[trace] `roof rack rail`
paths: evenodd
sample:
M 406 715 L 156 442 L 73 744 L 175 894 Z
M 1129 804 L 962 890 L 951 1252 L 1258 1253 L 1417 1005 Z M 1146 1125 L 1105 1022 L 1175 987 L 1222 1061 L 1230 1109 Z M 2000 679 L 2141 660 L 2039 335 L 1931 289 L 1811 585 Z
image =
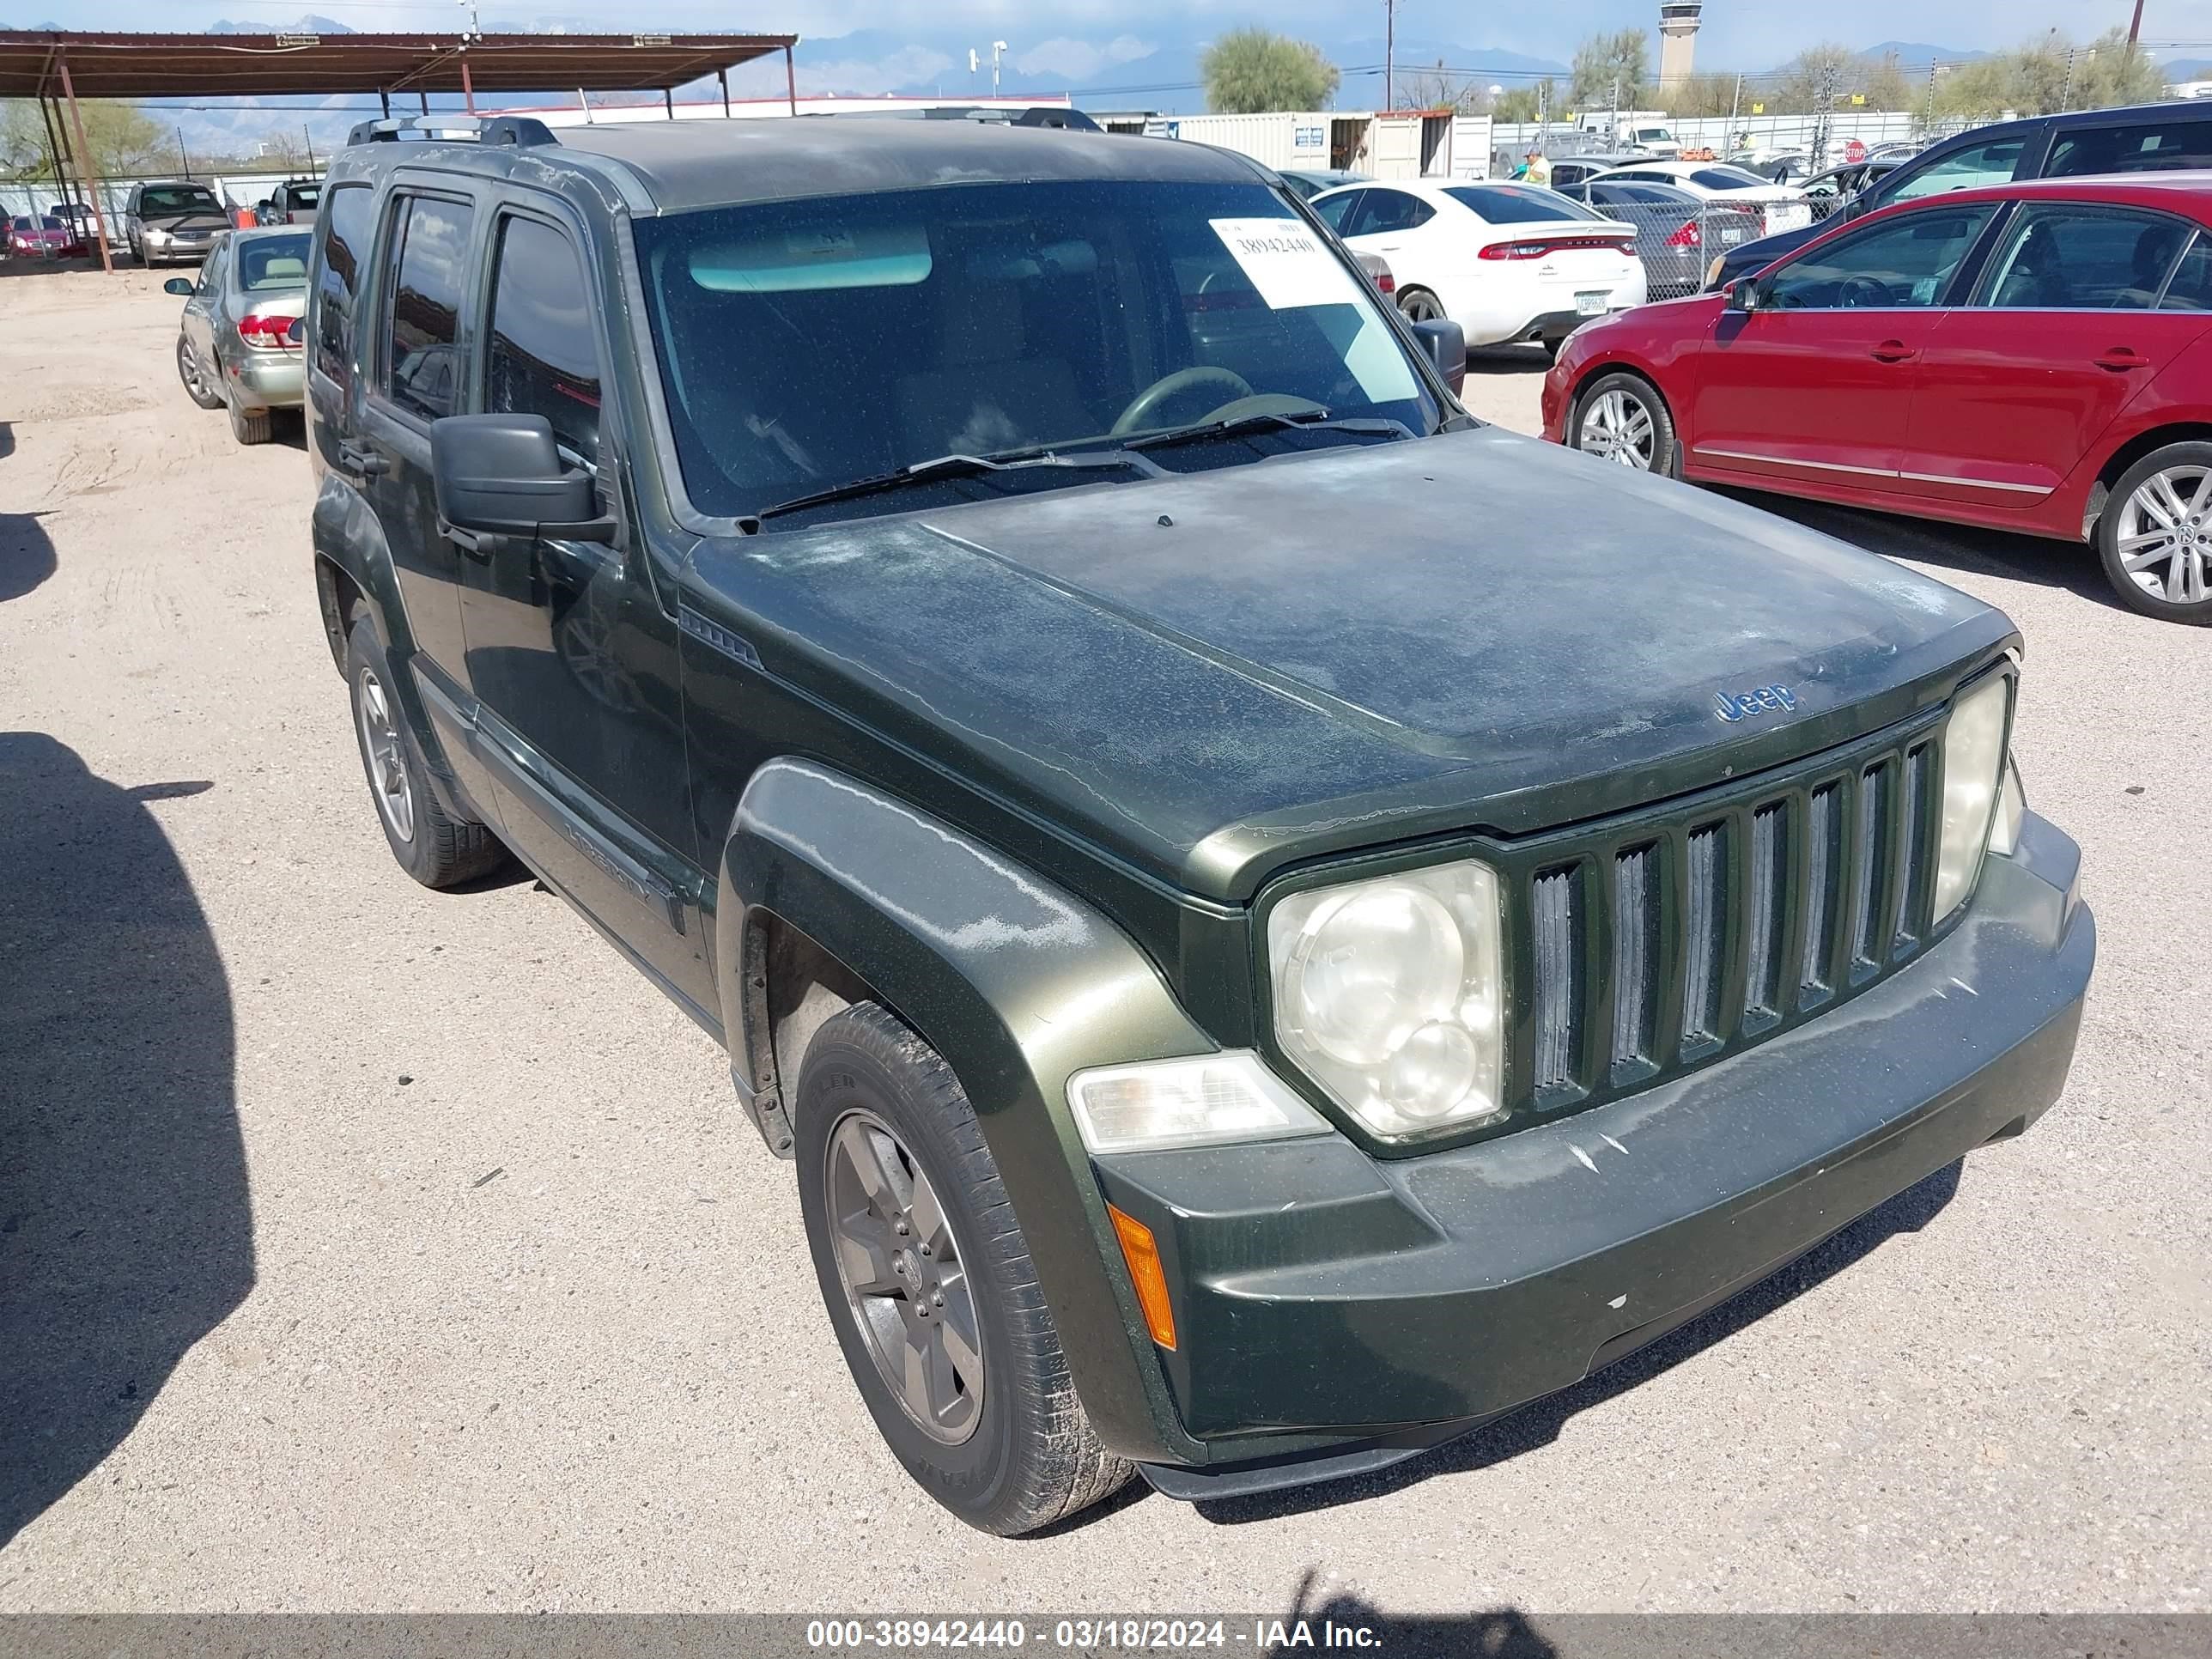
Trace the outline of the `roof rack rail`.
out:
M 529 146 L 558 144 L 558 138 L 546 124 L 534 118 L 507 115 L 488 117 L 441 113 L 364 121 L 352 127 L 347 140 L 349 145 L 382 142 L 475 141 L 480 143 Z
M 1103 131 L 1086 112 L 1066 106 L 943 105 L 884 110 L 866 109 L 821 112 L 825 118 L 896 118 L 947 121 L 965 120 L 980 124 L 1053 128 L 1095 132 Z

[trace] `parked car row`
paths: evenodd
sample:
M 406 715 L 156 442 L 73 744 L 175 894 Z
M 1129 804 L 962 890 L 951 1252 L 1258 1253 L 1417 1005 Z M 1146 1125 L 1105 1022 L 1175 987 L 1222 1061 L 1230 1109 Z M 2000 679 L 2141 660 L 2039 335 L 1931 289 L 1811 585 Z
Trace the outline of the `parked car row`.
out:
M 164 291 L 185 298 L 175 353 L 177 373 L 188 395 L 203 408 L 227 410 L 234 436 L 241 445 L 267 442 L 280 413 L 298 410 L 302 400 L 303 323 L 311 232 L 304 228 L 276 227 L 229 231 L 216 239 L 196 278 L 170 277 Z
M 2176 172 L 2019 183 L 1917 197 L 1850 220 L 1781 259 L 1693 300 L 1652 307 L 1578 331 L 1559 356 L 1543 392 L 1546 435 L 1625 466 L 2094 544 L 2116 592 L 2135 610 L 2170 620 L 2212 624 L 2212 173 Z

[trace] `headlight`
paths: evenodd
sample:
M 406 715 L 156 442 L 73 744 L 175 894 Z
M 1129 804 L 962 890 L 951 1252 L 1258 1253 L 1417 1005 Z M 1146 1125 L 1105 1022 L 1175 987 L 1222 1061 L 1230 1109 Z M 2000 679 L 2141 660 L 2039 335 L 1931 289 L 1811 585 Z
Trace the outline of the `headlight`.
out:
M 1995 855 L 2010 857 L 2017 851 L 2020 831 L 2026 810 L 2024 791 L 2016 763 L 2008 757 L 1990 834 L 1989 851 Z
M 167 242 L 170 239 L 170 232 L 159 228 L 149 228 L 143 233 L 143 240 L 151 244 L 160 244 Z
M 1067 1086 L 1069 1102 L 1084 1143 L 1095 1154 L 1331 1133 L 1330 1124 L 1249 1052 L 1228 1053 L 1092 1069 L 1073 1075 Z
M 1504 1047 L 1501 930 L 1498 879 L 1486 865 L 1462 861 L 1293 895 L 1277 904 L 1268 918 L 1268 944 L 1276 1036 L 1285 1051 L 1311 1079 L 1379 1137 L 1402 1139 L 1476 1124 L 1501 1115 Z
M 1933 915 L 1938 922 L 1950 916 L 1971 890 L 1977 869 L 1990 845 L 1991 826 L 2005 760 L 2010 678 L 1998 674 L 1955 703 L 1942 742 L 1942 813 L 1939 858 L 1934 889 Z
M 1707 289 L 1714 288 L 1718 283 L 1725 258 L 1725 254 L 1717 254 L 1711 261 L 1707 270 L 1705 284 Z

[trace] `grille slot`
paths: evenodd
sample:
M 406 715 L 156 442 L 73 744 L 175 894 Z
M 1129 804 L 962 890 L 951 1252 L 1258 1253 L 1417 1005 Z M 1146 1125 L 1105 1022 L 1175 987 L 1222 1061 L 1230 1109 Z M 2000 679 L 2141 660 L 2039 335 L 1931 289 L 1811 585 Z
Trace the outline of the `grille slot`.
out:
M 1777 803 L 1759 808 L 1753 813 L 1749 852 L 1748 947 L 1745 1000 L 1746 1015 L 1772 1017 L 1780 1013 L 1782 957 L 1788 914 L 1788 847 L 1784 803 Z
M 1933 801 L 1935 744 L 1927 744 L 1911 752 L 1905 761 L 1902 823 L 1900 906 L 1893 936 L 1893 952 L 1907 952 L 1917 944 L 1929 902 L 1928 884 L 1930 875 L 1926 820 Z
M 1686 1046 L 1713 1039 L 1719 1034 L 1721 992 L 1726 946 L 1726 909 L 1725 826 L 1716 824 L 1692 832 L 1687 838 L 1687 882 L 1683 965 L 1684 991 L 1681 1037 Z
M 1840 855 L 1838 785 L 1830 784 L 1813 790 L 1808 799 L 1808 868 L 1805 896 L 1806 912 L 1800 977 L 1801 991 L 1815 994 L 1809 1000 L 1816 1000 L 1831 988 L 1828 965 L 1833 958 L 1837 888 L 1843 865 Z
M 1893 850 L 1888 844 L 1891 798 L 1896 784 L 1896 763 L 1885 761 L 1866 769 L 1862 775 L 1855 836 L 1861 871 L 1853 935 L 1854 967 L 1875 966 L 1886 957 L 1884 900 L 1893 862 Z
M 1613 882 L 1613 943 L 1612 1061 L 1616 1066 L 1644 1061 L 1650 1056 L 1656 1007 L 1659 919 L 1658 848 L 1649 845 L 1620 854 L 1615 861 Z
M 1581 978 L 1578 969 L 1580 921 L 1576 872 L 1571 867 L 1540 874 L 1534 884 L 1533 911 L 1537 996 L 1534 1084 L 1539 1090 L 1572 1085 L 1576 1080 Z

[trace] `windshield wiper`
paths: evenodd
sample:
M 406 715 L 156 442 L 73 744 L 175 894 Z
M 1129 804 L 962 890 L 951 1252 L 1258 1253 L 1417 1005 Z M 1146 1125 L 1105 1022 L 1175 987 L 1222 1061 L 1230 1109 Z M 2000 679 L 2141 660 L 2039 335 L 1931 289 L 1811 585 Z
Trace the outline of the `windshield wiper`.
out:
M 1415 435 L 1411 429 L 1395 419 L 1362 417 L 1332 417 L 1323 408 L 1294 413 L 1265 412 L 1164 429 L 1124 441 L 1122 449 L 1141 451 L 1192 441 L 1242 434 L 1253 430 L 1270 428 L 1301 430 L 1323 429 L 1365 435 L 1410 438 Z
M 1159 476 L 1158 465 L 1120 448 L 1094 454 L 1060 454 L 1046 447 L 1035 447 L 988 455 L 951 453 L 766 506 L 750 517 L 753 527 L 773 517 L 945 478 L 1046 470 L 1079 471 L 1136 471 L 1149 476 Z

